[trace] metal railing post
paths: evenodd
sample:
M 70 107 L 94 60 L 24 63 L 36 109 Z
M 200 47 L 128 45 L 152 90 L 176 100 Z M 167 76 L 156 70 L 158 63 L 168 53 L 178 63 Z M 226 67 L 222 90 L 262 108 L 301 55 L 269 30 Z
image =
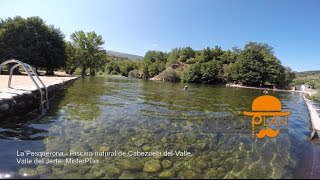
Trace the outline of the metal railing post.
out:
M 29 64 L 25 63 L 22 62 L 22 61 L 11 59 L 12 60 L 8 60 L 0 64 L 0 74 L 1 76 L 1 71 L 3 66 L 10 63 L 17 63 L 13 66 L 12 66 L 9 73 L 8 88 L 11 88 L 11 85 L 12 77 L 14 69 L 20 66 L 22 66 L 36 87 L 40 92 L 40 98 L 41 104 L 40 106 L 42 110 L 42 115 L 45 115 L 45 111 L 49 108 L 48 93 L 47 87 L 45 85 L 34 70 Z M 45 104 L 46 102 L 46 109 L 44 109 L 43 92 L 38 83 L 39 81 L 41 85 L 45 90 L 46 98 Z M 35 76 L 37 80 L 37 81 L 35 80 L 33 76 Z

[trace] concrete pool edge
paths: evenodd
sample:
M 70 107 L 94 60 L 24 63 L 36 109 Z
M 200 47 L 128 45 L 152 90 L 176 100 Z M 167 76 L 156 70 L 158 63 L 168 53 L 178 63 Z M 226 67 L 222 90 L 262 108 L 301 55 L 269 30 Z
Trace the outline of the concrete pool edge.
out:
M 0 118 L 12 117 L 19 113 L 24 112 L 28 113 L 28 112 L 40 107 L 40 94 L 39 90 L 34 87 L 30 87 L 29 82 L 25 82 L 25 79 L 18 77 L 18 83 L 20 79 L 22 85 L 18 88 L 12 87 L 14 88 L 0 88 Z M 41 79 L 48 80 L 43 82 L 47 86 L 49 99 L 56 95 L 56 93 L 63 89 L 70 84 L 79 78 L 78 76 L 62 77 L 54 77 L 42 76 Z M 2 79 L 1 84 L 8 83 L 3 80 L 3 74 L 0 79 Z
M 312 127 L 312 133 L 310 138 L 311 140 L 317 137 L 319 138 L 320 132 L 320 118 L 314 106 L 313 105 L 312 101 L 308 99 L 305 95 L 304 93 L 303 97 L 306 103 L 308 109 L 310 120 Z

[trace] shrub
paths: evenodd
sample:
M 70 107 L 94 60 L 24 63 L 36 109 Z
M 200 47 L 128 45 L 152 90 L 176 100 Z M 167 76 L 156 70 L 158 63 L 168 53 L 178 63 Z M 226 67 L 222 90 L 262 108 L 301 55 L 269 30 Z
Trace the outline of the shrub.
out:
M 218 77 L 219 69 L 217 61 L 214 60 L 204 63 L 201 64 L 201 81 L 202 83 L 206 83 L 210 84 L 215 83 L 218 81 Z
M 198 61 L 194 58 L 191 58 L 187 60 L 186 63 L 187 64 L 193 64 L 197 62 Z
M 181 80 L 184 82 L 191 82 L 195 83 L 197 82 L 201 82 L 201 65 L 198 63 L 188 66 L 186 69 L 184 69 L 181 75 Z
M 111 71 L 110 75 L 118 75 L 118 72 L 114 70 L 112 71 Z

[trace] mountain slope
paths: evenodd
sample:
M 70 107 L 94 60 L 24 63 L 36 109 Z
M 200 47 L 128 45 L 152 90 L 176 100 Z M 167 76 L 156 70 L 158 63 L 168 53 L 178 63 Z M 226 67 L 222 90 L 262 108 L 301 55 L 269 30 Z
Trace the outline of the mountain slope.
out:
M 142 59 L 144 58 L 141 56 L 135 55 L 124 53 L 114 51 L 110 51 L 108 50 L 106 51 L 108 55 L 113 56 L 121 57 L 123 58 L 127 58 L 131 60 L 135 60 Z

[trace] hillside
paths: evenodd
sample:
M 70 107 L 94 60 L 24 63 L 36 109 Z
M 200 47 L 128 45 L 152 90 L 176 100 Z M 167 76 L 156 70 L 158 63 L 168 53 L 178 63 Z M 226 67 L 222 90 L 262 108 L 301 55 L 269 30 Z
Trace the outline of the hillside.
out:
M 296 73 L 297 77 L 302 77 L 306 76 L 319 75 L 320 74 L 320 70 L 315 70 L 311 71 L 307 71 L 299 72 Z
M 111 56 L 121 57 L 123 58 L 127 58 L 131 60 L 135 60 L 142 59 L 144 58 L 141 56 L 135 55 L 124 53 L 113 51 L 111 51 L 107 50 L 107 54 Z

